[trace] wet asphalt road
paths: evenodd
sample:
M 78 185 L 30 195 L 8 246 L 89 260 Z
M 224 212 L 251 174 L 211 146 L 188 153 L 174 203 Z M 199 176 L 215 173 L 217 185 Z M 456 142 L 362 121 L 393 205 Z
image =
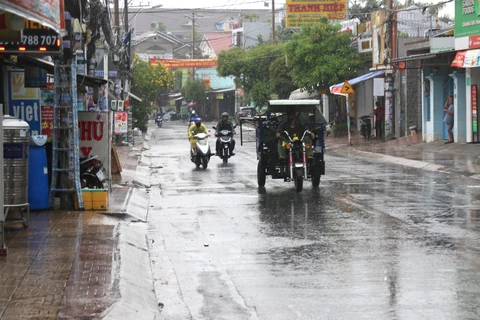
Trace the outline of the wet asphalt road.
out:
M 480 260 L 479 249 L 480 185 L 474 180 L 355 158 L 326 155 L 326 173 L 317 190 L 306 182 L 302 193 L 296 193 L 293 184 L 268 178 L 265 189 L 258 190 L 256 183 L 256 160 L 254 143 L 237 144 L 236 155 L 224 166 L 219 158 L 213 157 L 207 170 L 197 169 L 189 158 L 186 124 L 165 121 L 163 129 L 151 127 L 150 150 L 144 151 L 141 167 L 152 183 L 148 216 L 150 253 L 157 297 L 165 319 L 478 319 L 480 315 Z M 215 140 L 210 138 L 212 148 Z

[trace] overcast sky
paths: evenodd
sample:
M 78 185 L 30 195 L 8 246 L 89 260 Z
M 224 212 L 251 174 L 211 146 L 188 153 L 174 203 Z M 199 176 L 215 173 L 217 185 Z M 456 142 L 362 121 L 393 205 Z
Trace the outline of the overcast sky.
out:
M 271 8 L 271 0 L 206 0 L 202 1 L 196 0 L 130 0 L 129 6 L 149 6 L 162 5 L 163 8 L 187 8 L 192 9 L 196 8 L 217 9 L 260 9 Z M 440 16 L 447 15 L 453 18 L 454 14 L 454 0 L 446 4 L 446 8 L 440 12 Z M 282 7 L 286 4 L 286 0 L 275 0 L 275 7 L 278 8 Z M 434 3 L 445 2 L 445 0 L 419 0 L 422 2 Z M 268 3 L 268 8 L 263 4 Z

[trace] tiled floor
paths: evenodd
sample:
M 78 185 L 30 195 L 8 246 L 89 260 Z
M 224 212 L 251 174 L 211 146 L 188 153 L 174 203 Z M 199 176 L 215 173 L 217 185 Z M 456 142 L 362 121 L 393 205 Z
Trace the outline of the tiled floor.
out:
M 116 228 L 121 218 L 104 212 L 47 210 L 43 211 L 30 212 L 29 227 L 24 229 L 21 223 L 6 225 L 5 230 L 5 238 L 8 249 L 8 256 L 0 256 L 0 318 L 5 319 L 29 318 L 34 319 L 91 319 L 103 311 L 117 299 L 114 271 L 114 263 L 117 241 Z M 125 146 L 117 149 L 120 161 L 128 170 L 122 171 L 122 180 L 112 188 L 108 213 L 120 209 L 129 190 L 128 182 L 133 179 L 138 158 L 138 152 L 132 151 L 132 147 Z M 142 141 L 138 138 L 135 148 Z

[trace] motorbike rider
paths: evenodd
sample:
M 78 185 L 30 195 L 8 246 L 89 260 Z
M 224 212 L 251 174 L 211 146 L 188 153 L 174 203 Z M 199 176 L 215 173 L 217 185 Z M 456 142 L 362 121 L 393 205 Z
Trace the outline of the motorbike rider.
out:
M 305 125 L 296 119 L 296 113 L 291 111 L 287 113 L 287 118 L 285 121 L 281 122 L 276 131 L 276 136 L 279 140 L 278 141 L 278 150 L 279 160 L 284 163 L 286 156 L 286 152 L 284 142 L 280 137 L 282 132 L 287 131 L 292 139 L 296 136 L 300 140 L 307 129 Z M 312 145 L 312 139 L 315 139 L 315 135 L 313 132 L 309 135 L 306 135 L 304 140 L 306 144 Z M 310 148 L 306 149 L 307 159 L 313 159 L 313 150 L 311 146 Z
M 155 123 L 156 125 L 163 116 L 162 115 L 162 114 L 161 110 L 158 110 L 156 115 L 155 118 Z
M 220 143 L 219 132 L 222 130 L 228 130 L 232 132 L 232 134 L 235 134 L 234 127 L 233 123 L 232 122 L 228 120 L 229 116 L 230 115 L 226 112 L 225 112 L 221 114 L 221 119 L 218 123 L 216 127 L 215 137 L 216 136 L 217 137 L 216 146 L 216 151 L 218 156 L 220 153 Z M 230 146 L 230 154 L 232 155 L 236 155 L 233 151 L 235 147 L 235 141 L 232 136 L 232 138 Z
M 190 122 L 194 122 L 196 118 L 200 118 L 199 117 L 196 113 L 195 110 L 192 110 L 191 114 L 190 115 Z
M 202 118 L 198 117 L 194 119 L 195 123 L 189 127 L 188 132 L 188 138 L 195 155 L 197 154 L 196 145 L 197 138 L 193 137 L 193 136 L 199 133 L 204 133 L 209 137 L 210 135 L 208 131 L 208 130 L 204 124 L 202 124 Z

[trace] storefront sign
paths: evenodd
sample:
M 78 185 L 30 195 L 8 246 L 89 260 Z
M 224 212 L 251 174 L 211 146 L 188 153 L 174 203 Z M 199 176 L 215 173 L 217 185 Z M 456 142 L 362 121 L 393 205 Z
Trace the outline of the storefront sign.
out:
M 477 0 L 464 0 L 460 1 L 455 1 L 455 21 L 454 32 L 456 41 L 455 42 L 455 50 L 462 50 L 470 48 L 469 41 L 474 40 L 469 37 L 476 37 L 476 35 L 480 34 L 480 21 L 479 16 L 480 10 L 479 5 Z
M 477 35 L 473 36 L 469 36 L 468 43 L 468 47 L 471 48 L 479 48 L 480 46 L 480 35 Z M 480 33 L 480 30 L 479 31 Z
M 480 49 L 477 50 L 473 50 L 461 51 L 457 52 L 456 56 L 452 62 L 451 67 L 464 68 L 480 67 Z
M 52 137 L 53 130 L 54 100 L 54 92 L 53 83 L 47 85 L 47 87 L 41 89 L 41 134 L 46 135 L 49 142 Z
M 47 74 L 46 70 L 36 67 L 26 67 L 25 70 L 25 87 L 32 88 L 42 88 L 46 86 L 47 84 Z
M 41 53 L 45 55 L 56 55 L 61 53 L 61 39 L 55 30 L 53 30 L 34 21 L 21 18 L 22 36 L 18 39 L 12 39 L 12 33 L 16 33 L 7 23 L 5 30 L 0 29 L 0 51 L 7 53 L 33 53 L 37 54 Z
M 25 77 L 24 70 L 8 70 L 9 113 L 10 115 L 23 120 L 29 124 L 30 128 L 30 135 L 37 135 L 41 134 L 40 93 L 38 88 L 25 88 Z
M 97 155 L 107 171 L 107 173 L 111 169 L 107 167 L 109 162 L 110 152 L 108 145 L 108 112 L 89 112 L 86 111 L 78 113 L 79 121 L 79 136 L 80 156 Z
M 477 85 L 472 85 L 471 87 L 471 91 L 472 111 L 472 125 L 473 133 L 477 133 L 479 132 L 478 127 L 478 112 L 477 93 Z M 478 142 L 478 138 L 477 136 L 477 140 Z
M 345 20 L 347 11 L 347 0 L 341 0 L 286 0 L 286 28 L 300 28 L 304 26 L 314 25 L 319 23 L 322 17 L 326 17 L 330 20 Z
M 128 127 L 127 122 L 128 116 L 128 112 L 124 112 L 116 111 L 118 112 L 114 112 L 114 134 L 124 134 L 128 133 Z
M 384 35 L 385 29 L 384 27 L 385 23 L 385 10 L 380 10 L 382 11 L 372 12 L 371 16 L 372 20 L 372 67 L 376 67 L 378 65 L 383 65 L 386 56 L 385 47 L 385 33 Z
M 64 28 L 65 30 L 64 7 L 64 0 L 24 0 L 20 1 L 16 0 L 2 0 L 0 3 L 0 12 L 3 11 L 13 13 L 21 17 L 40 23 L 41 25 L 52 29 L 58 33 L 61 33 Z M 2 21 L 4 12 L 0 16 L 0 22 Z

